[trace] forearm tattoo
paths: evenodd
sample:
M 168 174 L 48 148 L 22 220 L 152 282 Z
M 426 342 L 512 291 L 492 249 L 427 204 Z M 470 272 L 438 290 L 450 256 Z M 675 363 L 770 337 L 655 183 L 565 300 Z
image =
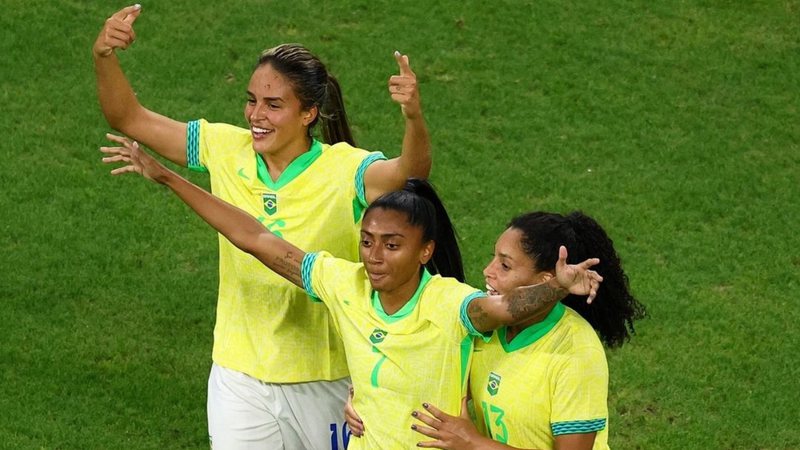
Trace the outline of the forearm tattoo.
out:
M 469 317 L 474 327 L 478 330 L 491 330 L 494 326 L 494 322 L 487 311 L 482 306 L 480 302 L 472 301 L 468 306 L 468 311 Z
M 510 293 L 506 295 L 504 300 L 507 305 L 507 310 L 513 321 L 525 320 L 534 317 L 550 304 L 566 297 L 569 292 L 562 288 L 554 288 L 545 283 L 540 285 L 522 287 L 515 289 Z
M 471 301 L 468 307 L 468 314 L 473 326 L 480 331 L 488 331 L 496 328 L 504 323 L 510 324 L 534 318 L 544 312 L 548 306 L 568 295 L 568 291 L 562 288 L 555 288 L 545 283 L 537 285 L 517 288 L 510 293 L 503 296 L 502 301 L 506 308 L 505 315 L 501 313 L 498 306 L 493 307 L 478 301 Z M 495 311 L 493 315 L 492 308 Z
M 302 277 L 301 272 L 302 256 L 298 255 L 291 251 L 287 251 L 284 255 L 276 255 L 272 260 L 272 265 L 271 269 L 288 280 L 298 285 L 302 286 Z

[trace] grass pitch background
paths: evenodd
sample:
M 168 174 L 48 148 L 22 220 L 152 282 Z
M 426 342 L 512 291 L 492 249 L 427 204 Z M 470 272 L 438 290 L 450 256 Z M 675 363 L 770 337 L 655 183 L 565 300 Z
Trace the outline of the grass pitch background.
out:
M 183 121 L 200 117 L 243 125 L 244 90 L 254 61 L 261 49 L 283 42 L 301 42 L 321 57 L 341 81 L 355 135 L 361 147 L 398 154 L 403 123 L 385 88 L 387 77 L 396 72 L 392 51 L 407 52 L 418 77 L 435 153 L 433 176 L 461 233 L 470 282 L 482 287 L 481 270 L 508 218 L 525 210 L 584 210 L 605 225 L 622 256 L 635 294 L 647 305 L 651 317 L 637 325 L 638 334 L 623 349 L 609 352 L 611 446 L 620 449 L 689 448 L 798 449 L 800 334 L 796 292 L 800 286 L 800 190 L 800 1 L 553 2 L 444 0 L 439 2 L 179 1 L 145 3 L 136 27 L 139 40 L 120 58 L 142 102 L 150 108 Z M 0 227 L 0 448 L 206 448 L 205 385 L 209 366 L 217 280 L 216 235 L 168 192 L 134 177 L 112 179 L 99 159 L 107 128 L 96 100 L 90 48 L 105 18 L 124 5 L 112 2 L 4 0 L 0 24 L 0 158 Z M 207 187 L 205 176 L 190 174 L 190 179 Z

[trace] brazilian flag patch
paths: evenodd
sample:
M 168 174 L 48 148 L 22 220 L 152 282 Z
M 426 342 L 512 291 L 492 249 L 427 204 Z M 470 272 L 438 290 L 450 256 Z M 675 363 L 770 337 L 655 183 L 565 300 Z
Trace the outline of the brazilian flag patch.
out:
M 270 215 L 273 215 L 277 210 L 277 198 L 276 194 L 272 193 L 266 193 L 262 195 L 265 212 Z
M 388 334 L 388 332 L 384 330 L 377 328 L 375 329 L 374 329 L 369 338 L 370 342 L 374 344 L 378 344 L 382 342 Z
M 501 376 L 493 372 L 490 372 L 487 386 L 487 390 L 492 397 L 497 394 L 499 390 L 500 380 L 501 382 Z

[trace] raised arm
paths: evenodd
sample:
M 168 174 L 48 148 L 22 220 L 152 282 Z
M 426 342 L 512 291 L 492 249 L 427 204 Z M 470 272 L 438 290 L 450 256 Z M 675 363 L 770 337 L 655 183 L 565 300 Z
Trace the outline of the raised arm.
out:
M 365 173 L 364 179 L 367 201 L 371 203 L 375 199 L 385 193 L 402 188 L 408 178 L 412 177 L 424 179 L 428 178 L 431 168 L 431 153 L 429 136 L 422 112 L 416 76 L 409 66 L 408 56 L 395 51 L 395 58 L 399 67 L 399 74 L 389 78 L 389 91 L 392 99 L 401 105 L 401 110 L 405 120 L 405 130 L 402 147 L 402 151 L 399 157 L 384 161 L 376 161 L 369 166 Z
M 185 203 L 191 207 L 198 215 L 240 249 L 253 255 L 269 268 L 297 286 L 302 287 L 301 264 L 305 253 L 290 243 L 276 236 L 243 210 L 229 204 L 198 187 L 162 165 L 152 157 L 140 149 L 137 143 L 125 138 L 108 134 L 109 139 L 122 145 L 121 147 L 101 147 L 101 151 L 109 156 L 102 158 L 105 163 L 125 163 L 125 166 L 112 170 L 113 176 L 128 173 L 137 173 L 148 179 L 168 187 Z
M 122 9 L 107 19 L 93 46 L 93 54 L 99 100 L 103 114 L 111 127 L 145 144 L 166 158 L 180 165 L 186 166 L 185 142 L 186 138 L 186 124 L 158 114 L 143 107 L 139 102 L 129 82 L 123 72 L 116 54 L 117 49 L 126 50 L 136 38 L 133 25 L 141 12 L 141 5 L 133 5 Z
M 599 285 L 603 277 L 589 268 L 599 263 L 599 259 L 591 258 L 577 265 L 566 264 L 567 250 L 562 245 L 559 250 L 559 258 L 556 264 L 556 276 L 541 284 L 516 288 L 511 292 L 501 296 L 489 296 L 476 299 L 471 302 L 468 308 L 469 317 L 476 329 L 481 332 L 487 332 L 505 325 L 511 325 L 532 319 L 541 316 L 543 319 L 553 303 L 564 298 L 569 294 L 582 295 L 587 295 L 587 302 L 591 303 L 595 296 Z

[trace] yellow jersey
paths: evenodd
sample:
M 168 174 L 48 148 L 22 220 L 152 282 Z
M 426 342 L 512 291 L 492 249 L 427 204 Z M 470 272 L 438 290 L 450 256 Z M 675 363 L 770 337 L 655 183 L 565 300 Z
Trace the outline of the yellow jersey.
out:
M 350 437 L 348 449 L 402 449 L 413 448 L 426 438 L 411 429 L 413 409 L 421 410 L 423 402 L 430 402 L 449 414 L 460 414 L 461 399 L 466 395 L 466 380 L 473 348 L 473 336 L 482 336 L 473 327 L 466 313 L 468 302 L 485 294 L 452 278 L 446 278 L 423 271 L 419 287 L 406 305 L 391 316 L 384 312 L 378 294 L 372 290 L 363 265 L 332 257 L 324 253 L 308 253 L 302 263 L 303 282 L 309 295 L 325 303 L 343 339 L 354 390 L 353 406 L 364 422 L 365 432 L 364 437 Z
M 544 320 L 525 329 L 509 343 L 506 337 L 506 329 L 501 327 L 487 343 L 480 342 L 476 347 L 470 378 L 470 389 L 479 430 L 496 441 L 519 448 L 553 449 L 555 436 L 565 434 L 597 432 L 593 450 L 608 450 L 608 412 L 607 408 L 608 368 L 602 344 L 592 327 L 575 311 L 559 302 Z
M 361 214 L 366 205 L 363 181 L 364 171 L 373 161 L 386 158 L 379 152 L 372 153 L 340 143 L 331 146 L 314 141 L 309 150 L 291 163 L 276 181 L 271 179 L 263 159 L 253 151 L 250 130 L 226 124 L 213 124 L 201 119 L 187 124 L 187 164 L 191 169 L 210 173 L 211 193 L 249 213 L 275 234 L 305 250 L 326 250 L 339 257 L 357 261 Z M 213 361 L 218 365 L 244 373 L 265 382 L 288 383 L 338 379 L 348 375 L 343 347 L 324 306 L 310 301 L 304 291 L 277 275 L 252 256 L 240 250 L 219 234 L 219 292 L 214 333 Z

